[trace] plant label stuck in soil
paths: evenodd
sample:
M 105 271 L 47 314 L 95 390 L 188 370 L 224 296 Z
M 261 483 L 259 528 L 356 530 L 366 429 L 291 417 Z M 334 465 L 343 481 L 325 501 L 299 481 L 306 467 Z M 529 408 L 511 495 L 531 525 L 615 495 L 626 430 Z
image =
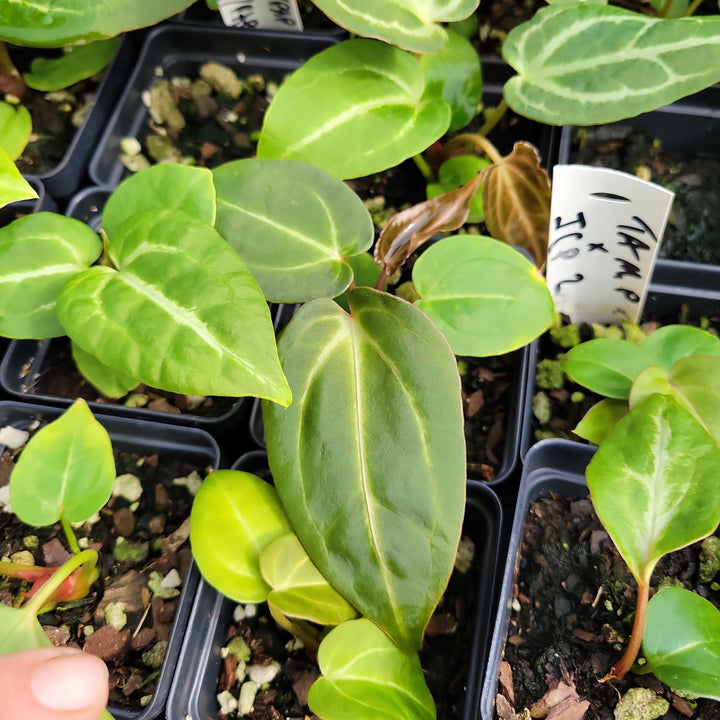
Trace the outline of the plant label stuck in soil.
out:
M 630 174 L 605 168 L 579 165 L 557 165 L 554 169 L 546 279 L 555 303 L 556 311 L 567 315 L 572 322 L 610 323 L 624 321 L 638 322 L 642 311 L 646 293 L 674 196 L 671 191 Z
M 225 25 L 245 29 L 280 30 L 290 30 L 303 31 L 303 25 L 298 6 L 296 0 L 218 0 L 218 7 Z

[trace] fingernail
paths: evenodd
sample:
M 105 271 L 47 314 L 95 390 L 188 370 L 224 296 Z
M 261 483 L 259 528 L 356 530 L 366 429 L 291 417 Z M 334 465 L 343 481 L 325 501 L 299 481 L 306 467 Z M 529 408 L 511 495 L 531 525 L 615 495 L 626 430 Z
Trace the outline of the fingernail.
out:
M 63 712 L 81 710 L 96 704 L 98 695 L 107 688 L 108 674 L 105 664 L 94 656 L 79 651 L 65 653 L 42 663 L 33 672 L 30 679 L 30 688 L 38 702 L 46 708 L 58 712 Z

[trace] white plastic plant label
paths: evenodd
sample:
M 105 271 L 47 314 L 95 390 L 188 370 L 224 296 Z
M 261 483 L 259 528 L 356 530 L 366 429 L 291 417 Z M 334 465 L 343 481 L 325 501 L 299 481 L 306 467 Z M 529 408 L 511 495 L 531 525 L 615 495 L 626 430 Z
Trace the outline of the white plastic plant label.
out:
M 647 288 L 674 197 L 671 191 L 627 173 L 604 168 L 578 165 L 556 165 L 554 169 L 546 279 L 555 303 L 556 311 L 567 315 L 572 322 L 616 323 L 626 320 L 638 322 L 643 309 Z
M 245 29 L 280 30 L 303 31 L 303 25 L 298 6 L 296 0 L 218 0 L 218 7 L 225 25 Z

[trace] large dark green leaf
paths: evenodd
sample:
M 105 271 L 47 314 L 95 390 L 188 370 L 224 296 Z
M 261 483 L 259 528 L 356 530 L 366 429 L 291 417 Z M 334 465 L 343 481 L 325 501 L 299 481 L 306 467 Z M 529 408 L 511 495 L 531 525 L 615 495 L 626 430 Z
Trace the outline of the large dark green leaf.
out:
M 335 297 L 348 288 L 354 276 L 347 258 L 363 253 L 371 246 L 374 236 L 372 219 L 359 197 L 344 183 L 312 166 L 294 161 L 246 159 L 228 163 L 214 170 L 213 175 L 217 196 L 217 213 L 216 228 L 245 261 L 260 285 L 267 299 L 274 302 L 295 303 L 318 297 Z
M 459 382 L 455 359 L 446 341 L 422 311 L 393 296 L 363 287 L 349 292 L 350 316 L 329 300 L 317 299 L 303 306 L 280 338 L 279 351 L 295 400 L 284 412 L 264 402 L 263 413 L 269 461 L 275 482 L 294 529 L 315 565 L 337 590 L 363 614 L 375 621 L 405 650 L 418 650 L 427 622 L 446 585 L 453 563 L 463 517 L 465 478 L 465 456 Z
M 519 73 L 504 85 L 504 96 L 509 105 L 518 113 L 546 123 L 585 125 L 608 123 L 649 111 L 696 92 L 720 80 L 720 17 L 660 19 L 615 7 L 584 2 L 558 5 L 540 9 L 532 20 L 511 31 L 503 44 L 503 58 Z

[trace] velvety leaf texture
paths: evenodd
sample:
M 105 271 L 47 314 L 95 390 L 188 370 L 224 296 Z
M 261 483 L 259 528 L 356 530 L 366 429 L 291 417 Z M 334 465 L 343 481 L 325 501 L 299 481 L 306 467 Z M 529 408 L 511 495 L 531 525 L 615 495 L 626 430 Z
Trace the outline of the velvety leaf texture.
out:
M 349 294 L 350 316 L 329 300 L 315 300 L 303 306 L 282 335 L 279 344 L 281 359 L 295 397 L 290 408 L 281 412 L 264 402 L 263 413 L 269 462 L 276 486 L 295 530 L 312 561 L 333 586 L 363 614 L 375 621 L 405 650 L 418 650 L 425 626 L 446 585 L 453 563 L 462 522 L 465 486 L 465 456 L 458 374 L 454 357 L 444 338 L 422 312 L 394 296 L 360 287 Z

